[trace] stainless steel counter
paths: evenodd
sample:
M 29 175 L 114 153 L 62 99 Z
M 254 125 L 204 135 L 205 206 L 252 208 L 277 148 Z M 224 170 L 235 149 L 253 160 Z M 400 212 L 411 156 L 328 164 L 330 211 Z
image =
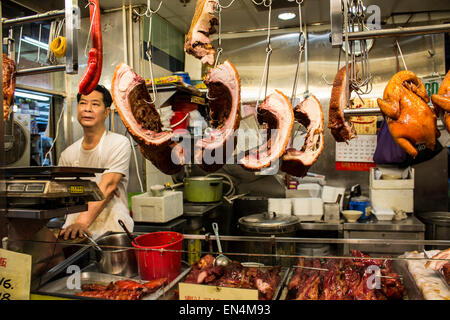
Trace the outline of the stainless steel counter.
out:
M 369 221 L 365 223 L 343 223 L 344 239 L 383 239 L 416 240 L 424 240 L 425 236 L 425 225 L 414 216 L 409 216 L 407 219 L 399 221 L 379 221 L 374 217 Z M 361 245 L 357 246 L 345 244 L 343 254 L 348 254 L 351 249 L 357 249 L 374 255 L 383 254 L 400 254 L 406 251 L 420 250 L 424 249 L 424 245 L 409 245 L 399 244 L 395 245 L 388 242 L 384 244 Z
M 343 230 L 377 231 L 383 231 L 406 232 L 412 232 L 414 231 L 425 232 L 425 224 L 424 224 L 414 216 L 409 216 L 407 219 L 399 221 L 381 221 L 374 219 L 369 221 L 365 223 L 357 223 L 359 222 L 351 223 L 343 223 Z

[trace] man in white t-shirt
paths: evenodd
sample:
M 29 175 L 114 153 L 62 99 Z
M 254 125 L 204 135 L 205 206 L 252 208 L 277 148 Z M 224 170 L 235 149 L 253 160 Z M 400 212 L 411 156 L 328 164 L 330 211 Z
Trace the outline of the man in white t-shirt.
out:
M 88 202 L 88 211 L 67 215 L 61 234 L 65 240 L 84 236 L 84 233 L 96 238 L 108 231 L 124 231 L 117 222 L 120 218 L 132 232 L 134 224 L 128 210 L 127 189 L 129 173 L 129 165 L 131 150 L 130 142 L 125 136 L 107 131 L 105 127 L 105 121 L 109 115 L 112 102 L 111 93 L 104 87 L 99 85 L 88 95 L 77 94 L 78 107 L 77 112 L 77 119 L 83 128 L 84 136 L 71 145 L 61 153 L 58 166 L 67 166 L 102 168 L 106 169 L 102 174 L 98 174 L 93 179 L 105 196 L 105 201 Z

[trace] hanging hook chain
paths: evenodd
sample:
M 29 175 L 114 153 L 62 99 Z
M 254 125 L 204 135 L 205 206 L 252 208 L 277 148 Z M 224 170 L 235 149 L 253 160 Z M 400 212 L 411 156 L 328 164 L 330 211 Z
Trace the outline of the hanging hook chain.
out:
M 91 35 L 92 27 L 93 23 L 93 19 L 94 19 L 97 8 L 97 7 L 94 2 L 90 1 L 89 1 L 85 7 L 86 9 L 89 5 L 93 5 L 94 7 L 94 9 L 92 17 L 90 21 L 90 26 L 88 36 L 86 43 L 85 50 L 84 49 L 84 54 L 86 58 L 88 57 L 87 50 Z
M 215 4 L 214 9 L 214 10 L 218 15 L 219 22 L 218 31 L 218 41 L 216 61 L 215 60 L 214 68 L 216 67 L 219 61 L 219 59 L 223 51 L 222 44 L 222 36 L 221 38 L 222 32 L 222 27 L 221 29 L 222 23 L 222 9 L 226 9 L 230 7 L 235 1 L 236 0 L 232 0 L 228 5 L 221 5 L 219 1 L 220 0 L 214 0 Z M 212 1 L 214 1 L 213 0 L 209 0 Z
M 162 0 L 160 3 L 157 9 L 154 11 L 151 10 L 151 0 L 147 0 L 147 2 L 146 11 L 142 14 L 141 14 L 135 10 L 132 11 L 136 12 L 134 13 L 141 17 L 144 16 L 148 17 L 149 18 L 154 14 L 158 12 L 160 9 L 162 4 Z
M 271 41 L 271 22 L 272 0 L 263 0 L 262 2 L 257 5 L 259 5 L 263 4 L 265 6 L 269 8 L 268 19 L 268 28 L 266 53 L 266 57 L 264 69 L 257 98 L 256 107 L 256 111 L 258 111 L 260 100 L 262 88 L 264 83 L 264 78 L 265 80 L 265 93 L 264 100 L 267 96 L 268 81 L 269 75 L 268 77 L 269 71 L 270 57 L 272 52 Z M 255 3 L 257 3 L 253 0 L 251 0 Z
M 299 28 L 298 49 L 298 58 L 295 76 L 294 78 L 294 82 L 291 99 L 291 104 L 293 104 L 296 96 L 298 79 L 300 66 L 303 53 L 305 50 L 306 41 L 306 37 L 304 32 L 303 30 L 302 13 L 301 6 L 303 2 L 303 0 L 296 0 L 297 5 L 298 3 L 299 17 Z

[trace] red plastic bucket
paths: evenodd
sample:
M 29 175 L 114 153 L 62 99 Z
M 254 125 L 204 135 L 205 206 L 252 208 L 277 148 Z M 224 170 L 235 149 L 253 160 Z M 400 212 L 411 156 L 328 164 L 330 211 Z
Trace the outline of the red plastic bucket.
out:
M 171 119 L 170 124 L 173 125 L 178 123 L 180 123 L 171 129 L 174 131 L 178 129 L 187 129 L 188 124 L 189 116 L 185 117 L 188 113 L 189 112 L 179 111 L 174 111 L 174 114 Z
M 181 255 L 183 235 L 176 232 L 165 231 L 163 232 L 155 232 L 139 236 L 133 240 L 133 246 L 139 250 L 135 250 L 138 266 L 139 276 L 144 280 L 150 280 L 167 277 L 171 281 L 179 275 L 181 264 Z M 145 249 L 155 249 L 178 250 L 178 252 L 161 250 L 143 250 Z

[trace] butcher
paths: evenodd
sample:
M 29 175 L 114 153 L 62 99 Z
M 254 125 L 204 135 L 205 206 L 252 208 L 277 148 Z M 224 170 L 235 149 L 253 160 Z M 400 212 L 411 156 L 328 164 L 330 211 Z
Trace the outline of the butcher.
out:
M 60 234 L 65 240 L 87 235 L 96 238 L 109 231 L 116 232 L 124 231 L 118 223 L 120 218 L 129 230 L 133 230 L 134 224 L 129 212 L 127 200 L 127 188 L 129 176 L 129 166 L 131 151 L 130 142 L 125 136 L 108 131 L 105 127 L 105 120 L 109 117 L 112 98 L 110 93 L 104 86 L 99 85 L 88 95 L 77 93 L 77 119 L 83 129 L 83 136 L 62 152 L 58 164 L 60 166 L 66 166 L 100 168 L 106 168 L 104 172 L 92 178 L 97 184 L 104 195 L 105 199 L 101 201 L 89 202 L 87 211 L 67 215 L 66 219 Z

